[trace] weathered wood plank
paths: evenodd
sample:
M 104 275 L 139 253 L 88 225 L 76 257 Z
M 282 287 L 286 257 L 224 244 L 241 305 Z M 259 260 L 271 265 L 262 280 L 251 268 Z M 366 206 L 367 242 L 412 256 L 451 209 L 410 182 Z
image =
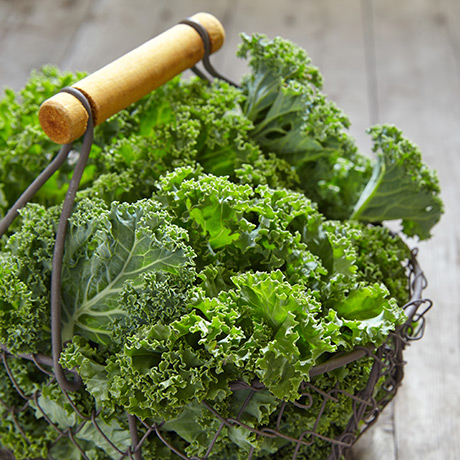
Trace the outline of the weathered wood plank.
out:
M 75 39 L 72 50 L 62 62 L 62 67 L 71 70 L 83 70 L 92 72 L 128 52 L 174 25 L 181 20 L 200 11 L 205 11 L 215 15 L 219 18 L 225 15 L 228 1 L 216 2 L 205 0 L 190 2 L 182 0 L 174 0 L 166 3 L 147 0 L 138 0 L 131 2 L 126 2 L 122 0 L 103 0 L 93 4 L 88 20 L 82 25 Z
M 0 0 L 0 41 L 4 38 L 8 32 L 9 28 L 10 19 L 13 14 L 15 9 L 13 1 L 4 0 Z
M 10 10 L 12 2 L 2 2 L 2 8 L 6 8 L 6 12 L 10 11 L 6 19 L 7 25 L 5 34 L 0 41 L 0 67 L 2 71 L 0 83 L 0 89 L 7 85 L 17 90 L 22 86 L 31 70 L 38 68 L 45 64 L 58 64 L 72 39 L 75 32 L 84 16 L 90 0 L 83 0 L 79 2 L 64 0 L 42 0 L 38 2 L 31 0 L 18 0 L 14 2 L 14 9 Z
M 455 70 L 457 78 L 457 82 L 460 82 L 460 29 L 459 25 L 460 17 L 460 3 L 456 0 L 443 0 L 441 4 L 441 10 L 438 16 L 439 20 L 443 22 L 450 48 L 454 56 L 455 64 Z M 455 94 L 458 103 L 460 101 L 460 91 Z M 457 107 L 460 107 L 460 104 L 457 104 Z M 457 113 L 460 109 L 457 108 Z
M 378 421 L 366 432 L 362 436 L 357 442 L 353 448 L 349 460 L 396 460 L 394 424 L 394 402 L 391 402 L 379 416 Z
M 0 33 L 0 63 L 2 70 L 0 77 L 0 87 L 9 86 L 18 89 L 23 85 L 32 69 L 37 68 L 46 63 L 51 63 L 67 70 L 81 70 L 94 71 L 116 58 L 138 46 L 181 20 L 199 11 L 206 11 L 216 15 L 224 22 L 228 15 L 229 1 L 196 0 L 192 1 L 176 0 L 167 3 L 144 0 L 134 0 L 130 3 L 117 0 L 92 2 L 88 0 L 77 2 L 66 0 L 44 0 L 39 3 L 32 0 L 18 0 L 14 3 L 6 0 L 1 0 Z M 218 63 L 225 53 L 225 48 L 212 59 Z
M 63 68 L 71 70 L 81 70 L 92 72 L 107 64 L 151 38 L 154 25 L 160 23 L 161 4 L 157 2 L 151 2 L 147 0 L 132 2 L 101 0 L 92 4 L 86 21 L 81 25 L 72 43 L 72 47 L 63 59 L 61 64 Z M 144 14 L 140 14 L 143 10 Z
M 427 162 L 438 170 L 446 206 L 446 215 L 435 230 L 433 239 L 420 245 L 420 261 L 430 283 L 426 295 L 434 300 L 435 308 L 427 314 L 427 329 L 424 339 L 407 350 L 406 376 L 395 406 L 397 456 L 398 460 L 421 459 L 457 459 L 460 452 L 458 429 L 460 398 L 458 383 L 460 376 L 460 355 L 458 346 L 460 315 L 457 303 L 460 296 L 458 281 L 460 273 L 458 223 L 458 180 L 460 140 L 458 130 L 460 120 L 458 109 L 459 82 L 458 77 L 458 49 L 455 45 L 446 23 L 453 21 L 457 30 L 460 17 L 448 14 L 447 6 L 452 7 L 452 3 L 408 0 L 404 2 L 375 0 L 375 33 L 381 121 L 391 121 L 401 127 L 421 148 Z

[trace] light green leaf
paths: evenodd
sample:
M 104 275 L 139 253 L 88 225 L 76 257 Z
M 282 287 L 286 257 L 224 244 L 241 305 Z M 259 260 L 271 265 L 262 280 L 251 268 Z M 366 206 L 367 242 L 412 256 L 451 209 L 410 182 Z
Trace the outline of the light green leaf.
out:
M 374 127 L 369 130 L 374 142 L 374 148 L 378 153 L 378 158 L 371 177 L 355 206 L 351 218 L 369 222 L 381 222 L 387 220 L 402 220 L 404 232 L 409 236 L 417 236 L 421 239 L 426 239 L 430 237 L 430 230 L 439 220 L 443 210 L 437 175 L 422 162 L 420 151 L 416 146 L 403 136 L 401 131 L 394 126 L 383 125 Z
M 109 343 L 114 321 L 130 314 L 119 301 L 126 282 L 135 287 L 143 284 L 145 273 L 161 271 L 178 274 L 181 268 L 190 263 L 191 253 L 183 242 L 186 238 L 183 231 L 167 223 L 168 217 L 166 213 L 157 211 L 157 205 L 146 200 L 131 205 L 114 203 L 109 210 L 101 210 L 91 219 L 90 214 L 76 212 L 71 221 L 67 241 L 68 250 L 64 259 L 63 282 L 63 341 L 68 340 L 77 332 L 99 343 Z

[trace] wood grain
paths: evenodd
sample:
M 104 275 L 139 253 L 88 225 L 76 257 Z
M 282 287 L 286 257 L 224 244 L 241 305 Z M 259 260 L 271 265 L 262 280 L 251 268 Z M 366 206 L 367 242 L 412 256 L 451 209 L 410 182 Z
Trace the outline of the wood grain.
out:
M 76 83 L 72 85 L 86 96 L 90 105 L 95 127 L 114 115 L 159 87 L 180 73 L 192 67 L 202 59 L 205 53 L 203 41 L 197 31 L 185 24 L 177 24 L 131 51 L 120 57 Z M 39 113 L 40 124 L 47 135 L 56 143 L 65 144 L 72 142 L 84 134 L 88 120 L 79 101 L 62 93 L 58 93 L 42 104 Z M 202 25 L 208 34 L 211 54 L 219 50 L 224 42 L 225 32 L 219 20 L 211 14 L 202 12 L 191 16 L 191 20 Z
M 420 245 L 420 262 L 430 282 L 425 294 L 434 301 L 435 307 L 427 316 L 428 323 L 424 339 L 406 351 L 406 376 L 395 406 L 395 434 L 398 460 L 438 460 L 457 459 L 460 452 L 458 429 L 460 398 L 458 383 L 460 379 L 460 353 L 457 340 L 460 334 L 459 279 L 458 199 L 459 155 L 460 150 L 458 102 L 459 84 L 454 44 L 450 37 L 447 18 L 454 19 L 447 11 L 447 3 L 410 0 L 404 2 L 392 1 L 375 1 L 375 36 L 379 90 L 380 121 L 390 121 L 403 128 L 407 136 L 419 145 L 427 162 L 438 171 L 447 212 L 435 230 L 433 239 Z
M 75 34 L 87 12 L 92 0 L 71 1 L 67 0 L 42 0 L 38 2 L 27 0 L 0 0 L 2 19 L 5 10 L 5 21 L 0 32 L 0 91 L 5 85 L 17 90 L 22 87 L 31 71 L 47 64 L 59 65 L 64 55 L 69 51 Z
M 229 0 L 221 0 L 217 2 L 213 0 L 176 0 L 165 2 L 146 0 L 136 0 L 131 3 L 124 0 L 100 0 L 93 4 L 85 20 L 81 22 L 73 43 L 72 49 L 62 60 L 59 64 L 62 68 L 70 70 L 83 70 L 89 72 L 93 72 L 117 58 L 159 34 L 172 25 L 200 11 L 205 11 L 219 18 L 226 31 L 228 24 L 226 20 Z M 229 49 L 225 44 L 225 48 L 212 57 L 213 62 L 218 62 L 221 57 Z M 94 43 L 98 46 L 87 47 L 87 43 Z

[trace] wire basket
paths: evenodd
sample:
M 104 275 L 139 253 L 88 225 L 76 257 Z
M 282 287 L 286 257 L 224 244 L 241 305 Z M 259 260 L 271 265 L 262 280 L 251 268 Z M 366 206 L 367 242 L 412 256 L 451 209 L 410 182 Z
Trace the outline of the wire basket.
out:
M 12 435 L 26 447 L 33 445 L 35 433 L 27 424 L 28 416 L 42 419 L 42 430 L 49 432 L 49 442 L 37 449 L 37 457 L 59 460 L 58 444 L 64 441 L 72 444 L 84 460 L 93 460 L 93 454 L 86 452 L 82 441 L 89 431 L 113 458 L 142 460 L 155 444 L 155 457 L 149 452 L 149 458 L 163 458 L 161 452 L 174 453 L 173 457 L 191 460 L 227 459 L 225 452 L 216 452 L 219 439 L 231 432 L 244 432 L 260 443 L 274 443 L 279 447 L 276 458 L 297 460 L 311 458 L 310 449 L 320 452 L 323 459 L 338 460 L 344 457 L 355 442 L 377 419 L 380 413 L 395 395 L 403 379 L 403 350 L 411 342 L 422 338 L 425 326 L 425 314 L 431 306 L 431 301 L 422 298 L 422 292 L 426 285 L 426 280 L 417 262 L 415 250 L 408 266 L 408 282 L 410 289 L 410 301 L 404 306 L 408 319 L 405 324 L 396 328 L 379 348 L 359 347 L 348 353 L 335 355 L 327 361 L 310 369 L 310 380 L 300 385 L 300 400 L 289 402 L 275 399 L 260 381 L 235 381 L 230 383 L 234 404 L 231 413 L 221 413 L 207 401 L 199 401 L 199 410 L 207 416 L 209 428 L 206 438 L 205 452 L 200 456 L 189 456 L 186 452 L 190 440 L 179 439 L 168 430 L 167 422 L 146 420 L 126 413 L 121 414 L 120 433 L 129 433 L 129 437 L 121 436 L 108 427 L 101 409 L 89 406 L 85 412 L 78 405 L 78 391 L 83 391 L 77 371 L 64 370 L 59 362 L 62 349 L 60 325 L 60 276 L 67 222 L 71 214 L 77 190 L 90 152 L 93 136 L 93 125 L 91 107 L 85 95 L 74 88 L 67 88 L 62 90 L 79 99 L 87 111 L 89 119 L 78 162 L 63 207 L 56 238 L 51 295 L 53 355 L 27 354 L 12 355 L 5 346 L 0 344 L 2 362 L 1 373 L 8 379 L 17 394 L 8 401 L 0 399 L 0 403 L 9 418 Z M 72 144 L 66 144 L 49 166 L 16 203 L 0 224 L 0 234 L 4 233 L 18 212 L 66 159 Z M 50 416 L 48 408 L 43 407 L 41 388 L 50 387 L 57 383 L 62 391 L 62 403 L 67 409 L 68 418 L 73 422 L 59 423 Z M 366 384 L 357 389 L 344 378 L 341 383 L 328 384 L 328 376 L 346 369 L 356 372 L 367 368 Z M 268 396 L 276 407 L 264 423 L 254 423 L 252 401 Z M 209 63 L 210 45 L 206 30 L 192 19 L 185 22 L 199 32 L 205 47 L 204 65 L 210 74 L 222 78 Z M 346 411 L 336 414 L 337 424 L 325 431 L 323 421 L 334 413 L 339 401 Z M 272 458 L 269 454 L 262 456 L 252 447 L 239 458 L 255 459 Z M 22 373 L 26 373 L 36 385 L 22 385 Z M 301 420 L 295 427 L 288 420 Z M 69 372 L 74 374 L 73 380 L 68 381 Z M 204 73 L 196 71 L 203 79 Z
M 11 369 L 11 361 L 23 360 L 39 374 L 37 381 L 43 380 L 50 384 L 57 379 L 53 371 L 52 358 L 39 355 L 11 355 L 2 347 L 2 364 L 23 403 L 9 408 L 4 401 L 0 402 L 7 410 L 16 429 L 26 444 L 31 444 L 33 434 L 27 433 L 27 426 L 21 425 L 21 415 L 31 411 L 40 413 L 43 418 L 56 433 L 55 439 L 46 447 L 50 450 L 63 438 L 67 438 L 80 452 L 83 459 L 89 459 L 78 440 L 79 434 L 88 425 L 94 427 L 117 459 L 142 459 L 143 446 L 154 438 L 181 459 L 202 460 L 212 457 L 214 447 L 224 428 L 238 427 L 252 432 L 256 437 L 280 440 L 286 444 L 284 456 L 275 458 L 292 459 L 310 458 L 307 450 L 313 446 L 321 446 L 327 460 L 338 460 L 347 455 L 347 451 L 355 442 L 377 419 L 380 413 L 396 394 L 403 379 L 403 350 L 410 342 L 421 339 L 425 326 L 425 314 L 431 306 L 431 301 L 421 298 L 422 289 L 426 286 L 426 280 L 416 260 L 415 254 L 410 266 L 411 301 L 404 307 L 410 320 L 390 334 L 384 344 L 377 349 L 358 347 L 352 352 L 334 358 L 310 370 L 311 381 L 301 383 L 301 399 L 293 402 L 279 401 L 277 410 L 270 417 L 271 423 L 257 426 L 245 422 L 252 398 L 267 391 L 260 382 L 255 381 L 250 385 L 243 382 L 231 382 L 231 388 L 240 404 L 235 409 L 237 416 L 228 417 L 220 413 L 204 400 L 200 403 L 216 422 L 205 456 L 199 457 L 188 457 L 163 428 L 164 423 L 149 423 L 136 417 L 126 414 L 126 421 L 131 437 L 128 448 L 123 448 L 104 431 L 106 426 L 95 407 L 87 414 L 82 414 L 67 391 L 62 391 L 67 403 L 74 408 L 78 423 L 64 430 L 51 420 L 40 404 L 40 391 L 32 391 L 23 389 Z M 329 388 L 316 383 L 319 377 L 347 366 L 362 366 L 364 362 L 371 363 L 369 376 L 365 386 L 355 391 L 335 385 Z M 339 400 L 347 399 L 350 410 L 347 421 L 340 432 L 333 437 L 321 433 L 321 420 Z M 293 411 L 305 420 L 305 426 L 293 433 L 283 422 L 287 413 Z M 47 459 L 60 460 L 49 452 Z M 254 448 L 246 457 L 251 460 L 254 454 Z M 126 445 L 126 440 L 121 444 Z

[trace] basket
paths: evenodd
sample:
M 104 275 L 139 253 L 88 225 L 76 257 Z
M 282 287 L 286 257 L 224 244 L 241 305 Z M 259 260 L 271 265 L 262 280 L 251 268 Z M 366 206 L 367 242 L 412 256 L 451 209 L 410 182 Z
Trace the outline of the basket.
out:
M 66 87 L 61 93 L 68 93 L 82 104 L 86 112 L 85 133 L 80 155 L 63 208 L 56 237 L 51 294 L 53 357 L 36 354 L 12 355 L 5 346 L 0 344 L 3 368 L 18 394 L 21 404 L 11 405 L 0 399 L 0 403 L 10 416 L 11 422 L 25 445 L 33 443 L 33 435 L 24 421 L 28 413 L 35 413 L 54 433 L 42 456 L 51 460 L 60 458 L 52 449 L 64 439 L 79 451 L 82 459 L 91 460 L 94 454 L 86 452 L 81 442 L 82 434 L 90 431 L 111 453 L 111 458 L 141 460 L 147 445 L 156 443 L 157 458 L 161 458 L 161 452 L 171 451 L 178 458 L 192 460 L 225 459 L 225 452 L 216 457 L 216 442 L 229 431 L 236 433 L 245 432 L 261 443 L 265 440 L 282 446 L 276 458 L 297 460 L 309 458 L 308 448 L 314 446 L 322 452 L 324 460 L 338 460 L 345 457 L 355 442 L 377 419 L 380 413 L 396 394 L 404 375 L 403 350 L 407 345 L 423 336 L 425 325 L 425 315 L 432 303 L 421 296 L 426 284 L 426 280 L 416 258 L 417 251 L 413 251 L 408 267 L 408 283 L 410 287 L 410 300 L 404 307 L 408 320 L 388 336 L 384 344 L 378 348 L 358 347 L 352 352 L 335 355 L 327 361 L 310 369 L 310 380 L 302 383 L 300 389 L 301 399 L 291 402 L 277 400 L 271 395 L 271 403 L 277 405 L 268 420 L 259 425 L 253 422 L 252 401 L 267 396 L 269 392 L 258 379 L 251 382 L 235 381 L 229 384 L 236 403 L 231 415 L 221 413 L 207 401 L 199 402 L 200 410 L 207 414 L 209 422 L 206 451 L 203 456 L 187 456 L 185 443 L 172 437 L 165 421 L 149 421 L 126 413 L 122 432 L 129 432 L 129 438 L 123 437 L 108 427 L 99 408 L 93 407 L 83 414 L 72 394 L 82 386 L 77 372 L 64 370 L 58 361 L 62 350 L 60 324 L 60 275 L 67 222 L 71 214 L 75 197 L 91 147 L 93 123 L 100 123 L 101 119 L 93 121 L 94 101 L 89 100 L 84 91 Z M 75 423 L 64 428 L 49 416 L 48 408 L 42 407 L 40 390 L 22 387 L 20 376 L 13 370 L 12 362 L 20 362 L 45 386 L 57 382 L 62 390 L 63 403 L 68 409 L 68 415 Z M 17 213 L 65 160 L 71 148 L 71 142 L 66 142 L 58 155 L 17 202 L 0 224 L 0 231 L 2 235 L 14 219 Z M 328 375 L 348 369 L 365 368 L 370 369 L 366 383 L 362 388 L 352 388 L 345 378 L 342 385 L 328 386 Z M 190 19 L 183 22 L 198 32 L 205 48 L 203 63 L 210 74 L 222 78 L 209 63 L 211 47 L 208 31 L 195 20 Z M 325 434 L 322 430 L 322 420 L 332 412 L 340 400 L 348 412 L 336 415 L 342 419 L 335 432 Z M 303 421 L 301 429 L 293 430 L 286 422 L 288 413 Z M 269 456 L 259 457 L 253 447 L 240 458 L 274 458 Z M 71 138 L 81 134 L 81 127 L 71 126 Z M 68 380 L 69 371 L 75 375 L 72 381 Z M 197 74 L 204 79 L 204 74 L 196 69 Z
M 362 347 L 341 356 L 337 356 L 311 370 L 310 374 L 311 380 L 301 384 L 302 399 L 294 402 L 279 401 L 278 409 L 272 417 L 272 424 L 256 427 L 245 424 L 245 411 L 249 407 L 251 399 L 265 390 L 263 384 L 256 381 L 249 385 L 243 382 L 232 382 L 231 388 L 234 393 L 241 393 L 236 417 L 229 418 L 221 414 L 205 401 L 200 402 L 216 421 L 217 428 L 213 434 L 206 453 L 203 457 L 189 457 L 168 439 L 168 432 L 162 430 L 162 423 L 149 424 L 126 413 L 127 424 L 130 430 L 131 440 L 129 447 L 123 450 L 106 434 L 104 421 L 99 418 L 98 411 L 94 408 L 90 414 L 81 414 L 66 391 L 62 392 L 67 401 L 74 409 L 80 420 L 79 424 L 64 430 L 53 423 L 39 403 L 40 392 L 26 393 L 15 378 L 9 364 L 11 360 L 26 360 L 32 363 L 49 383 L 55 380 L 52 357 L 37 355 L 10 355 L 2 346 L 2 363 L 11 381 L 24 403 L 21 407 L 7 407 L 25 443 L 30 443 L 26 428 L 20 425 L 20 414 L 31 409 L 31 403 L 40 410 L 43 417 L 58 434 L 54 444 L 62 437 L 67 437 L 80 451 L 83 459 L 89 459 L 76 440 L 80 431 L 90 424 L 95 427 L 107 444 L 111 446 L 117 459 L 142 459 L 142 446 L 151 438 L 158 439 L 179 458 L 193 460 L 212 458 L 213 448 L 224 427 L 238 427 L 269 439 L 277 438 L 286 442 L 288 454 L 284 458 L 293 460 L 309 457 L 300 456 L 303 449 L 319 442 L 329 454 L 324 458 L 328 460 L 340 460 L 362 434 L 375 423 L 380 413 L 396 394 L 404 375 L 403 349 L 410 343 L 422 338 L 425 326 L 425 314 L 431 306 L 431 301 L 421 298 L 422 289 L 426 286 L 426 280 L 415 258 L 415 254 L 410 266 L 411 300 L 405 307 L 411 320 L 391 333 L 384 344 L 377 349 Z M 337 369 L 352 365 L 361 366 L 364 359 L 372 362 L 370 375 L 366 386 L 354 392 L 337 386 L 327 388 L 315 386 L 315 378 Z M 333 438 L 322 435 L 318 429 L 325 414 L 340 398 L 348 399 L 352 411 L 345 429 Z M 301 431 L 293 434 L 283 428 L 283 415 L 290 410 L 305 414 L 306 423 Z M 253 451 L 247 455 L 248 460 L 253 459 Z M 50 455 L 46 458 L 59 460 Z

